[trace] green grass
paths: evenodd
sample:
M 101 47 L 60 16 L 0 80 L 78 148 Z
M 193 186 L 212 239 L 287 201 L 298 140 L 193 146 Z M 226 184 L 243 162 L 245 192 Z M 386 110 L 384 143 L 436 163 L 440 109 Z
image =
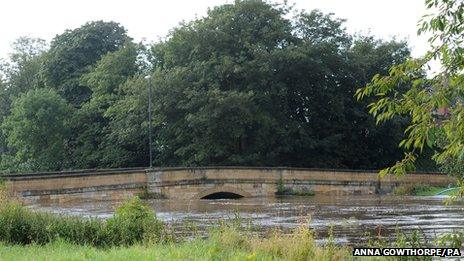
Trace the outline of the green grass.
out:
M 32 211 L 17 203 L 8 201 L 0 204 L 0 241 L 13 244 L 46 244 L 61 239 L 74 244 L 83 245 L 89 245 L 101 247 L 128 245 L 132 245 L 145 242 L 156 241 L 161 241 L 169 238 L 170 235 L 165 233 L 165 227 L 163 223 L 155 217 L 153 210 L 146 206 L 136 197 L 125 202 L 117 208 L 115 214 L 110 218 L 106 220 L 94 218 L 90 218 L 56 215 L 50 213 L 36 212 Z
M 125 260 L 219 260 L 229 260 L 233 259 L 242 260 L 246 260 L 249 255 L 246 251 L 228 250 L 218 251 L 213 244 L 198 243 L 196 242 L 180 244 L 172 244 L 145 246 L 137 245 L 129 247 L 119 247 L 107 249 L 102 249 L 86 246 L 79 246 L 63 242 L 55 242 L 42 246 L 37 245 L 19 246 L 9 246 L 0 244 L 0 252 L 1 260 L 10 260 L 14 261 L 19 260 Z
M 0 245 L 0 255 L 2 260 L 10 260 L 14 261 L 19 260 L 125 260 L 221 260 L 276 260 L 277 258 L 265 253 L 256 254 L 241 250 L 236 249 L 232 250 L 223 249 L 219 250 L 215 244 L 200 242 L 202 243 L 195 242 L 180 244 L 144 246 L 137 245 L 125 248 L 123 247 L 113 248 L 104 250 L 91 247 L 73 245 L 61 242 L 48 244 L 44 246 L 31 245 L 23 247 L 19 246 L 10 246 Z
M 114 216 L 106 221 L 33 212 L 8 200 L 0 205 L 0 260 L 140 260 L 328 260 L 355 260 L 348 247 L 335 245 L 330 231 L 326 245 L 317 244 L 312 230 L 306 225 L 302 225 L 289 234 L 282 234 L 280 230 L 271 231 L 264 237 L 258 235 L 250 228 L 242 227 L 240 222 L 222 223 L 209 231 L 208 238 L 197 237 L 193 239 L 181 238 L 174 238 L 172 232 L 156 219 L 153 212 L 136 197 L 118 207 Z M 420 241 L 418 237 L 409 238 L 403 235 L 392 245 L 399 247 L 415 247 Z M 443 243 L 451 242 L 455 245 L 462 246 L 463 236 L 442 238 Z M 390 243 L 377 240 L 372 242 L 386 246 Z M 364 258 L 361 260 L 384 260 L 384 258 Z M 394 257 L 387 260 L 396 260 Z
M 461 188 L 459 187 L 454 187 L 456 188 L 452 188 L 448 190 L 443 193 L 439 194 L 441 195 L 452 196 L 459 196 Z M 445 190 L 446 189 L 439 191 L 438 190 L 437 195 L 441 192 Z
M 26 245 L 13 245 L 0 243 L 0 260 L 4 261 L 38 260 L 160 260 L 286 260 L 418 260 L 432 260 L 428 258 L 411 258 L 399 257 L 353 258 L 350 248 L 334 245 L 332 241 L 322 246 L 316 244 L 311 230 L 303 226 L 297 229 L 291 235 L 283 235 L 276 232 L 263 239 L 230 225 L 224 225 L 212 231 L 211 236 L 206 239 L 197 238 L 192 240 L 185 240 L 181 242 L 173 242 L 136 244 L 131 246 L 116 246 L 104 248 L 72 244 L 59 240 L 43 245 L 30 244 Z M 408 238 L 404 235 L 391 245 L 381 241 L 368 247 L 425 247 L 417 243 L 418 239 Z
M 404 185 L 397 187 L 393 190 L 393 194 L 398 195 L 404 195 L 423 196 L 434 196 L 438 193 L 448 188 L 444 187 L 437 187 L 418 184 L 420 185 Z
M 283 235 L 277 234 L 265 239 L 249 234 L 243 234 L 231 226 L 224 226 L 219 229 L 215 230 L 208 239 L 196 239 L 182 242 L 138 244 L 132 246 L 122 247 L 98 248 L 89 246 L 72 244 L 59 240 L 43 245 L 11 245 L 0 243 L 0 260 L 6 260 L 136 260 L 352 260 L 351 253 L 348 248 L 333 246 L 317 246 L 310 230 L 305 228 L 298 229 L 293 235 Z
M 331 241 L 323 245 L 316 244 L 312 230 L 305 226 L 301 226 L 288 235 L 281 234 L 278 230 L 263 238 L 232 224 L 223 224 L 212 230 L 208 238 L 197 238 L 190 240 L 185 239 L 179 242 L 150 242 L 126 246 L 96 247 L 68 243 L 62 240 L 57 240 L 44 245 L 31 244 L 27 245 L 15 245 L 0 243 L 0 260 L 20 260 L 143 260 L 281 260 L 412 260 L 402 257 L 353 258 L 350 248 L 336 245 Z M 417 236 L 410 236 L 400 235 L 395 243 L 389 243 L 381 241 L 374 241 L 365 246 L 376 247 L 424 247 Z M 430 260 L 426 258 L 413 260 Z M 459 241 L 458 246 L 463 242 Z
M 420 187 L 415 189 L 414 195 L 419 196 L 434 196 L 438 193 L 448 188 L 444 187 L 440 187 L 426 186 L 424 187 Z
M 264 238 L 259 237 L 252 232 L 234 223 L 221 225 L 211 230 L 207 239 L 199 238 L 192 240 L 184 238 L 174 238 L 171 230 L 155 217 L 153 211 L 136 197 L 127 201 L 117 208 L 114 216 L 106 220 L 91 219 L 80 217 L 72 217 L 32 211 L 5 197 L 0 202 L 0 260 L 315 260 L 346 260 L 351 258 L 350 251 L 346 248 L 332 245 L 324 246 L 317 246 L 312 230 L 305 226 L 295 229 L 291 235 L 284 235 L 277 231 Z

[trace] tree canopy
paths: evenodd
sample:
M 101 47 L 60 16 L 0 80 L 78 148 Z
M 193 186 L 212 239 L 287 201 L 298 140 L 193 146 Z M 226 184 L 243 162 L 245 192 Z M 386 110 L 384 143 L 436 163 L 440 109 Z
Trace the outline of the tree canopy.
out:
M 464 122 L 462 118 L 464 114 L 464 108 L 462 103 L 464 80 L 464 62 L 462 35 L 464 31 L 463 21 L 464 5 L 463 1 L 425 0 L 427 8 L 434 11 L 432 14 L 425 16 L 420 25 L 419 33 L 427 32 L 432 35 L 429 40 L 430 46 L 430 51 L 420 58 L 407 60 L 390 68 L 388 73 L 376 75 L 364 88 L 358 90 L 357 96 L 360 100 L 369 97 L 375 97 L 369 105 L 370 112 L 379 123 L 393 120 L 399 116 L 407 115 L 410 120 L 406 129 L 406 135 L 399 145 L 407 151 L 402 159 L 392 166 L 381 171 L 383 175 L 390 173 L 401 175 L 414 169 L 417 157 L 426 149 L 435 151 L 433 158 L 446 172 L 456 177 L 461 187 L 461 195 L 464 195 L 464 178 L 462 169 L 464 161 Z M 426 75 L 423 73 L 430 68 L 431 61 L 440 64 L 439 69 Z M 406 84 L 410 87 L 405 91 L 398 87 Z
M 126 41 L 131 39 L 126 35 L 126 30 L 116 22 L 110 22 L 97 21 L 90 22 L 74 30 L 67 30 L 53 39 L 45 61 L 42 68 L 42 72 L 45 82 L 49 87 L 56 88 L 63 97 L 74 105 L 79 106 L 90 98 L 90 88 L 79 81 L 79 77 L 88 71 L 91 66 L 101 59 L 101 56 L 119 49 Z
M 7 139 L 8 148 L 11 150 L 11 156 L 3 159 L 5 165 L 11 168 L 26 171 L 49 170 L 59 170 L 66 167 L 66 156 L 68 155 L 66 145 L 66 140 L 69 134 L 69 128 L 67 119 L 71 111 L 69 105 L 57 94 L 53 90 L 47 89 L 40 89 L 36 90 L 31 90 L 23 94 L 13 102 L 10 115 L 5 120 L 1 126 Z
M 401 117 L 377 126 L 365 107 L 371 101 L 357 102 L 353 96 L 357 88 L 366 85 L 376 73 L 387 74 L 390 67 L 405 62 L 411 56 L 406 41 L 383 41 L 367 35 L 350 35 L 344 27 L 344 20 L 319 11 L 297 12 L 288 5 L 256 0 L 242 0 L 212 8 L 206 16 L 178 25 L 162 40 L 150 45 L 134 43 L 121 25 L 113 22 L 90 22 L 78 28 L 67 30 L 53 39 L 49 48 L 32 48 L 25 67 L 18 67 L 17 73 L 32 81 L 15 81 L 14 74 L 2 69 L 5 79 L 1 82 L 0 98 L 7 103 L 1 107 L 2 135 L 0 141 L 2 168 L 9 171 L 148 166 L 148 85 L 144 77 L 150 73 L 153 83 L 153 123 L 155 166 L 235 165 L 262 166 L 279 166 L 375 169 L 385 167 L 401 158 L 403 151 L 398 146 L 409 116 Z M 36 47 L 40 40 L 29 40 L 24 46 Z M 46 153 L 40 155 L 35 151 L 46 148 Z M 54 127 L 45 133 L 45 127 L 50 125 Z M 31 132 L 38 136 L 21 136 Z
M 154 75 L 157 149 L 158 160 L 169 165 L 283 165 L 313 167 L 352 168 L 376 168 L 393 161 L 401 153 L 396 147 L 403 126 L 398 121 L 378 131 L 362 106 L 354 101 L 353 96 L 356 88 L 365 83 L 379 70 L 385 71 L 393 64 L 404 61 L 409 55 L 409 50 L 404 42 L 381 42 L 369 37 L 354 38 L 346 33 L 341 20 L 317 11 L 299 14 L 294 20 L 286 19 L 289 9 L 285 6 L 275 6 L 259 1 L 241 1 L 211 10 L 206 17 L 181 26 L 172 31 L 168 40 L 153 46 L 156 71 Z M 384 134 L 391 139 L 380 139 Z

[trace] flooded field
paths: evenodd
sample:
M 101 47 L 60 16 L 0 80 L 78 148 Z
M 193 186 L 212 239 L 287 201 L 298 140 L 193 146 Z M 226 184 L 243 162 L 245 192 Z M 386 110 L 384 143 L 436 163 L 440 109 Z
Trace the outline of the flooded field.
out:
M 201 233 L 207 232 L 207 227 L 216 224 L 221 220 L 229 220 L 240 216 L 242 222 L 260 231 L 266 231 L 276 228 L 287 231 L 304 223 L 309 223 L 316 233 L 316 237 L 322 240 L 326 238 L 328 231 L 332 226 L 334 239 L 339 243 L 346 244 L 355 244 L 365 242 L 369 233 L 373 236 L 379 234 L 387 240 L 393 238 L 396 230 L 406 233 L 410 233 L 415 230 L 419 231 L 422 237 L 430 239 L 442 233 L 464 228 L 464 202 L 445 206 L 443 197 L 383 196 L 378 195 L 356 196 L 317 196 L 311 197 L 256 198 L 245 198 L 232 200 L 200 200 L 190 201 L 168 200 L 148 200 L 159 218 L 172 225 L 173 229 L 179 233 L 189 235 L 195 228 Z M 111 216 L 115 208 L 120 202 L 110 202 L 82 202 L 70 204 L 48 204 L 30 206 L 34 209 L 72 215 L 93 216 L 104 218 Z

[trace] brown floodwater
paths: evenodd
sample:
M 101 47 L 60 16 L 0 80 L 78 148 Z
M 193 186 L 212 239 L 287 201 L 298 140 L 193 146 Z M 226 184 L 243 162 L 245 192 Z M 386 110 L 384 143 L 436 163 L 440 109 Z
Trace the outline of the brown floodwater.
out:
M 313 197 L 251 198 L 212 200 L 147 200 L 148 204 L 155 210 L 157 217 L 168 223 L 177 233 L 190 236 L 193 230 L 204 234 L 212 226 L 223 220 L 236 220 L 239 215 L 241 223 L 264 233 L 273 229 L 279 229 L 285 233 L 302 224 L 308 224 L 315 232 L 318 239 L 323 242 L 328 238 L 328 230 L 332 229 L 334 241 L 343 244 L 364 244 L 368 238 L 380 235 L 386 240 L 394 240 L 397 231 L 408 234 L 418 230 L 420 237 L 430 240 L 443 233 L 459 230 L 464 230 L 464 202 L 458 202 L 451 205 L 444 205 L 445 197 L 428 197 L 377 195 L 329 196 L 317 195 Z M 109 218 L 113 213 L 115 208 L 120 202 L 109 201 L 97 202 L 84 201 L 70 204 L 44 204 L 32 205 L 31 208 L 43 211 L 65 214 Z

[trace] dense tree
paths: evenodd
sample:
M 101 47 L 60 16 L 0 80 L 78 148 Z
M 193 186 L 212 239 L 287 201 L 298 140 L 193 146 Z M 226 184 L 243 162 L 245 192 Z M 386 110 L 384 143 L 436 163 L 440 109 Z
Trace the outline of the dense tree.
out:
M 4 118 L 7 114 L 9 110 L 9 100 L 6 91 L 6 85 L 1 76 L 0 74 L 0 127 L 2 123 Z M 1 166 L 2 156 L 6 153 L 7 149 L 7 147 L 6 140 L 4 135 L 1 130 L 0 133 L 0 168 Z
M 343 141 L 342 151 L 345 156 L 345 162 L 354 167 L 361 168 L 378 168 L 386 166 L 393 163 L 397 159 L 402 158 L 402 150 L 397 149 L 397 144 L 401 141 L 403 132 L 407 122 L 407 117 L 398 118 L 391 122 L 376 125 L 375 121 L 366 111 L 365 107 L 369 101 L 359 103 L 352 98 L 357 87 L 366 85 L 375 74 L 380 73 L 388 73 L 388 69 L 393 65 L 403 62 L 409 57 L 409 50 L 406 43 L 392 40 L 387 42 L 378 40 L 371 37 L 362 37 L 355 40 L 353 45 L 348 52 L 348 62 L 347 67 L 349 71 L 349 78 L 343 84 L 349 86 L 344 96 L 345 102 L 345 112 L 346 123 L 343 127 L 344 138 Z
M 109 52 L 116 51 L 129 39 L 124 28 L 117 23 L 111 22 L 96 21 L 90 22 L 74 30 L 67 30 L 53 39 L 42 70 L 45 82 L 50 87 L 56 88 L 63 97 L 74 105 L 79 106 L 90 98 L 91 91 L 88 87 L 80 81 L 80 76 L 88 72 L 91 65 L 100 60 L 101 56 Z
M 151 74 L 154 88 L 153 128 L 156 165 L 166 166 L 193 165 L 240 165 L 348 168 L 378 168 L 391 164 L 401 157 L 402 151 L 398 146 L 408 116 L 377 126 L 364 107 L 370 100 L 360 104 L 353 98 L 356 88 L 364 85 L 377 73 L 388 73 L 388 68 L 409 58 L 407 43 L 400 41 L 382 41 L 369 37 L 349 35 L 343 26 L 344 21 L 318 11 L 295 13 L 287 4 L 273 4 L 258 0 L 244 0 L 212 8 L 206 17 L 182 24 L 172 30 L 166 39 L 153 45 L 149 52 L 142 44 L 134 44 L 120 25 L 113 22 L 91 22 L 73 30 L 68 30 L 54 38 L 47 52 L 37 42 L 25 39 L 16 53 L 25 54 L 22 65 L 8 73 L 0 92 L 2 118 L 6 119 L 1 128 L 0 143 L 3 153 L 3 167 L 12 170 L 47 170 L 65 168 L 90 168 L 148 166 L 148 143 L 147 82 L 144 75 Z M 39 149 L 46 151 L 43 155 L 38 153 Z M 10 102 L 14 106 L 10 115 Z
M 377 122 L 386 122 L 399 116 L 408 115 L 410 119 L 405 137 L 399 145 L 408 151 L 403 159 L 391 167 L 382 170 L 381 174 L 393 173 L 399 175 L 403 174 L 413 169 L 418 154 L 422 152 L 427 147 L 435 151 L 434 159 L 450 174 L 456 177 L 462 189 L 460 194 L 464 195 L 464 177 L 461 170 L 463 165 L 464 145 L 462 130 L 464 130 L 464 122 L 462 118 L 464 114 L 464 108 L 462 104 L 464 76 L 463 72 L 464 66 L 464 47 L 462 43 L 464 3 L 462 1 L 426 0 L 426 7 L 436 12 L 423 20 L 419 32 L 428 32 L 432 35 L 430 39 L 431 49 L 424 57 L 417 59 L 411 59 L 401 64 L 392 67 L 387 74 L 376 75 L 366 87 L 358 90 L 357 95 L 360 100 L 371 95 L 375 97 L 374 101 L 368 105 Z M 428 77 L 424 77 L 423 73 L 432 61 L 438 62 L 442 67 Z M 406 93 L 397 88 L 405 83 L 411 84 Z
M 170 165 L 207 165 L 211 164 L 284 165 L 314 167 L 378 167 L 397 158 L 400 153 L 395 144 L 402 130 L 399 124 L 393 132 L 390 124 L 377 133 L 373 130 L 368 139 L 373 141 L 385 134 L 393 135 L 396 139 L 368 143 L 353 151 L 362 142 L 366 140 L 366 128 L 374 130 L 374 124 L 367 116 L 364 108 L 353 100 L 353 94 L 357 87 L 377 70 L 386 70 L 390 66 L 405 59 L 409 54 L 405 43 L 398 42 L 384 43 L 368 39 L 360 40 L 353 45 L 352 39 L 342 27 L 343 21 L 316 11 L 300 14 L 295 22 L 286 18 L 289 10 L 286 6 L 276 6 L 260 1 L 239 1 L 210 10 L 207 17 L 181 26 L 173 31 L 168 40 L 154 46 L 156 72 L 155 77 L 155 118 L 159 162 Z M 383 150 L 373 154 L 369 150 L 378 150 L 377 146 L 384 146 Z M 352 131 L 357 131 L 353 139 Z M 352 153 L 361 153 L 361 157 Z
M 205 19 L 199 19 L 174 30 L 169 40 L 154 47 L 157 68 L 161 71 L 155 75 L 155 111 L 157 126 L 156 130 L 160 161 L 170 165 L 244 164 L 263 165 L 267 163 L 277 164 L 274 151 L 268 149 L 277 144 L 278 122 L 275 117 L 280 117 L 280 105 L 273 94 L 279 91 L 268 77 L 272 68 L 270 62 L 274 55 L 293 41 L 291 22 L 283 17 L 287 10 L 280 7 L 274 7 L 259 1 L 247 1 L 219 7 L 210 11 Z
M 35 38 L 25 37 L 19 37 L 12 45 L 12 51 L 9 55 L 7 60 L 3 61 L 0 65 L 0 127 L 5 119 L 10 113 L 10 108 L 12 101 L 22 93 L 35 89 L 43 87 L 39 74 L 44 55 L 46 48 L 46 44 L 44 40 Z M 6 138 L 3 132 L 0 130 L 0 162 L 8 162 L 8 148 Z
M 12 151 L 11 157 L 3 157 L 3 164 L 11 168 L 10 170 L 15 171 L 59 170 L 66 167 L 66 158 L 67 154 L 66 142 L 69 132 L 67 121 L 71 110 L 68 104 L 58 94 L 51 90 L 47 89 L 30 90 L 23 94 L 13 102 L 10 115 L 5 119 L 2 125 L 3 132 L 7 138 L 8 146 Z
M 2 119 L 8 114 L 9 110 L 9 99 L 10 101 L 7 91 L 7 85 L 2 76 L 0 74 L 0 124 Z
M 87 74 L 82 75 L 81 80 L 84 86 L 89 86 L 92 92 L 90 100 L 82 105 L 73 117 L 73 132 L 75 136 L 73 139 L 73 145 L 75 164 L 76 167 L 84 168 L 95 167 L 109 167 L 124 166 L 123 164 L 128 162 L 123 160 L 126 156 L 119 150 L 115 149 L 116 144 L 106 142 L 107 136 L 111 134 L 108 126 L 109 120 L 105 114 L 109 107 L 119 100 L 124 93 L 121 85 L 137 73 L 139 69 L 137 65 L 138 47 L 130 42 L 128 42 L 117 51 L 104 55 Z
M 122 98 L 109 107 L 104 116 L 109 120 L 108 133 L 105 137 L 104 143 L 107 148 L 107 153 L 104 159 L 105 164 L 115 167 L 119 167 L 148 166 L 149 162 L 148 141 L 148 125 L 147 121 L 148 117 L 147 108 L 148 101 L 147 88 L 147 83 L 142 74 L 131 78 L 121 85 L 120 90 L 125 94 Z

